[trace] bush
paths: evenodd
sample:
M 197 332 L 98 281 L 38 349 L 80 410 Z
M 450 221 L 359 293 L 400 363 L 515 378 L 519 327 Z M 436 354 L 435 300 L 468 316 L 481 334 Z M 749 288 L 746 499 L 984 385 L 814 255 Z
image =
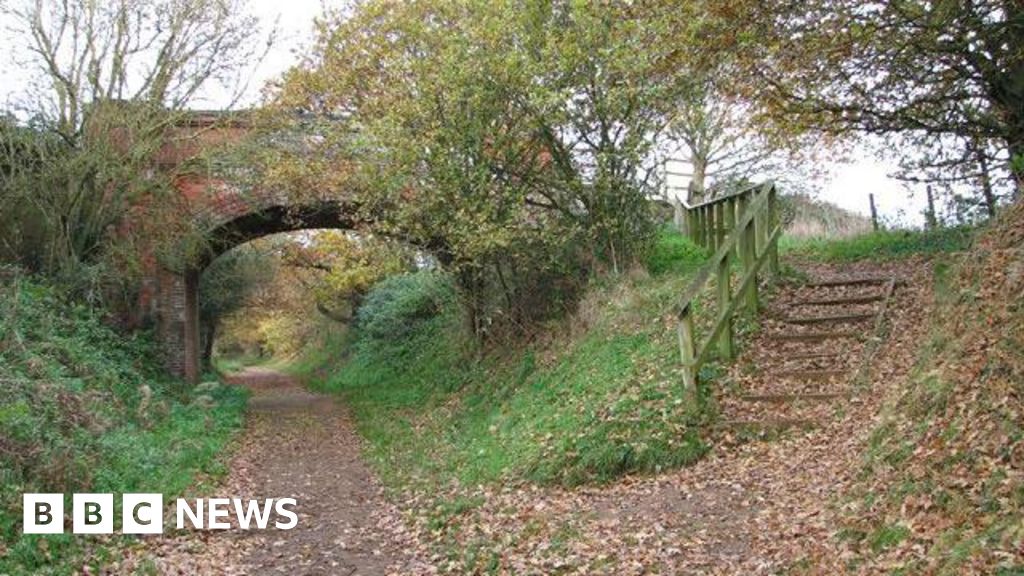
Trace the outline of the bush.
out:
M 646 257 L 645 265 L 650 273 L 657 275 L 668 273 L 685 273 L 701 266 L 708 257 L 707 250 L 698 246 L 688 238 L 674 230 L 663 230 L 657 237 Z
M 357 312 L 356 319 L 361 338 L 375 340 L 401 339 L 410 334 L 418 323 L 436 315 L 443 310 L 446 304 L 454 301 L 455 291 L 450 279 L 441 272 L 424 270 L 390 277 L 375 285 L 368 294 Z

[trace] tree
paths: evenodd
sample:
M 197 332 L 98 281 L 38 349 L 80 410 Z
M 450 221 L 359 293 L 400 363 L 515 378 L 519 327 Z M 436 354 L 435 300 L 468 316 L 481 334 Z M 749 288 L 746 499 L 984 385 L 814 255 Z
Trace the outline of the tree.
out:
M 752 81 L 744 84 L 767 111 L 796 130 L 813 129 L 835 134 L 855 132 L 890 136 L 899 144 L 913 144 L 925 150 L 917 167 L 942 171 L 945 177 L 968 179 L 982 171 L 991 186 L 1000 170 L 1020 192 L 1024 171 L 1024 4 L 1008 0 L 863 2 L 859 0 L 819 0 L 797 3 L 781 1 L 736 3 L 724 9 L 747 27 L 723 44 L 739 52 Z
M 37 71 L 31 87 L 25 96 L 29 114 L 43 118 L 47 125 L 72 145 L 78 144 L 96 103 L 115 101 L 149 104 L 155 108 L 179 110 L 190 104 L 203 89 L 217 83 L 221 89 L 232 90 L 236 101 L 247 77 L 244 73 L 260 55 L 265 44 L 253 31 L 259 29 L 257 18 L 248 14 L 244 0 L 116 0 L 102 3 L 89 0 L 16 0 L 4 6 L 2 14 L 13 23 L 10 30 L 26 40 L 24 48 L 28 55 L 24 64 Z
M 457 275 L 477 334 L 489 323 L 482 301 L 490 283 L 497 283 L 506 306 L 529 313 L 528 307 L 513 304 L 525 292 L 514 281 L 561 266 L 578 271 L 572 259 L 583 257 L 619 269 L 643 249 L 652 230 L 648 202 L 655 166 L 648 160 L 655 138 L 666 125 L 672 101 L 688 85 L 665 38 L 689 33 L 685 11 L 674 8 L 650 10 L 625 4 L 420 1 L 400 3 L 377 0 L 362 3 L 321 23 L 317 45 L 302 65 L 288 73 L 275 102 L 284 110 L 298 109 L 339 120 L 333 134 L 322 139 L 326 147 L 346 142 L 353 162 L 351 185 L 378 231 L 436 249 L 440 260 Z
M 392 240 L 331 230 L 322 230 L 309 235 L 301 242 L 289 242 L 282 246 L 281 259 L 286 266 L 316 272 L 309 280 L 303 280 L 311 290 L 318 312 L 335 321 L 348 323 L 371 287 L 389 276 L 415 270 L 415 254 L 410 248 Z
M 217 84 L 223 89 L 238 88 L 246 77 L 245 70 L 258 56 L 265 43 L 253 31 L 258 23 L 239 0 L 121 0 L 98 2 L 91 0 L 13 0 L 1 9 L 18 44 L 8 47 L 25 68 L 33 71 L 32 81 L 23 94 L 15 115 L 30 127 L 34 136 L 32 163 L 5 175 L 1 204 L 20 206 L 15 218 L 36 223 L 40 233 L 33 251 L 39 254 L 38 270 L 75 282 L 84 277 L 103 282 L 102 260 L 130 250 L 131 239 L 122 224 L 128 209 L 172 209 L 159 203 L 161 192 L 169 190 L 173 175 L 156 170 L 156 158 L 167 131 L 203 90 Z M 135 201 L 143 193 L 150 199 L 144 208 Z M 121 274 L 132 270 L 122 266 Z
M 678 147 L 667 152 L 667 159 L 685 162 L 691 169 L 686 201 L 692 204 L 711 198 L 736 186 L 762 179 L 771 179 L 785 187 L 788 192 L 808 194 L 813 192 L 817 163 L 810 160 L 821 147 L 822 140 L 808 135 L 778 134 L 772 125 L 758 122 L 755 107 L 752 103 L 716 87 L 717 82 L 726 82 L 730 75 L 720 68 L 712 73 L 721 80 L 708 79 L 699 83 L 692 97 L 682 100 L 667 130 L 668 145 Z

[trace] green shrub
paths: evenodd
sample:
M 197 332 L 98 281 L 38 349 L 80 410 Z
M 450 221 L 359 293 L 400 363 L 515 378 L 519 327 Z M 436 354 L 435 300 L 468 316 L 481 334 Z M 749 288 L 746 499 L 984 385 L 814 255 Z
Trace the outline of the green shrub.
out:
M 700 247 L 683 235 L 673 230 L 663 230 L 657 237 L 646 257 L 645 264 L 649 272 L 656 275 L 671 273 L 681 274 L 699 268 L 709 256 L 706 249 Z
M 408 336 L 419 322 L 437 315 L 444 308 L 445 304 L 453 302 L 455 292 L 449 277 L 437 271 L 420 271 L 390 277 L 377 284 L 367 295 L 357 312 L 356 325 L 364 339 L 380 340 L 399 339 Z

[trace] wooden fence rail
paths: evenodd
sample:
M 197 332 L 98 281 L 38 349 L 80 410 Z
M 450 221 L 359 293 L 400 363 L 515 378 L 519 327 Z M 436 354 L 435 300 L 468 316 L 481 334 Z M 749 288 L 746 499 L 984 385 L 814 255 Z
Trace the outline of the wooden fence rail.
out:
M 766 264 L 774 278 L 779 273 L 778 241 L 783 231 L 778 212 L 777 190 L 773 182 L 746 188 L 713 200 L 692 206 L 677 207 L 677 221 L 684 224 L 684 231 L 696 243 L 713 251 L 713 255 L 683 293 L 678 316 L 679 347 L 684 371 L 684 388 L 689 395 L 695 392 L 700 368 L 708 360 L 716 342 L 720 358 L 732 359 L 734 351 L 733 318 L 741 306 L 750 315 L 756 314 L 759 307 L 758 276 Z M 695 332 L 693 307 L 695 302 L 713 276 L 717 278 L 717 294 L 713 324 L 709 332 L 701 338 Z M 732 266 L 737 257 L 741 265 L 740 279 L 734 287 L 732 281 Z

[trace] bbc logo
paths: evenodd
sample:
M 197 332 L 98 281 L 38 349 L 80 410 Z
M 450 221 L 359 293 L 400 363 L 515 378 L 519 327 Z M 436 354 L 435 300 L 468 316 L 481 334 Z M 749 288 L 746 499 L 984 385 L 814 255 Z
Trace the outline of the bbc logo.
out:
M 280 530 L 293 530 L 298 523 L 296 498 L 270 498 L 259 500 L 232 498 L 197 498 L 193 502 L 179 497 L 175 503 L 176 528 L 180 530 L 188 527 L 200 530 L 256 529 L 264 530 L 271 526 Z M 114 530 L 114 494 L 72 494 L 72 531 L 76 534 L 112 534 Z M 161 534 L 164 528 L 162 494 L 122 494 L 121 526 L 123 534 Z M 64 494 L 29 493 L 23 495 L 23 533 L 28 534 L 62 534 L 64 530 Z M 232 512 L 237 523 L 231 523 Z
M 112 534 L 114 530 L 114 494 L 103 494 L 84 493 L 72 495 L 72 531 L 76 534 Z M 25 534 L 60 534 L 64 532 L 64 494 L 49 494 L 29 493 L 23 495 L 23 530 Z M 121 526 L 123 534 L 158 534 L 163 532 L 163 495 L 157 494 L 123 494 L 122 501 Z

